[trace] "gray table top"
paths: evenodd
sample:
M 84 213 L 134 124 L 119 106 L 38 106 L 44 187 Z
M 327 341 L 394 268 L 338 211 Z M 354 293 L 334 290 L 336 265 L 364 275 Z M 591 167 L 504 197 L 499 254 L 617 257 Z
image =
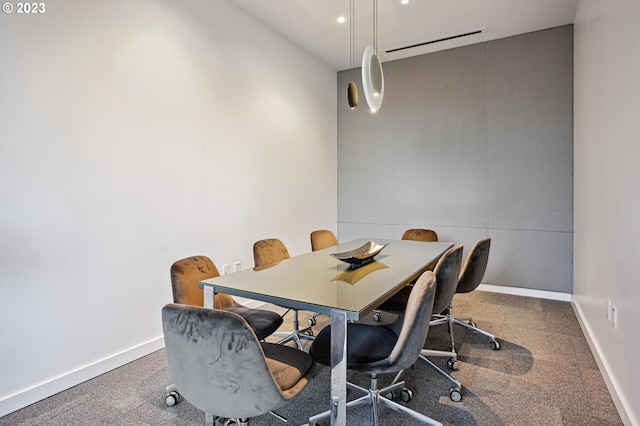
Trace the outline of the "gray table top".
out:
M 429 265 L 454 244 L 446 242 L 429 243 L 404 240 L 396 240 L 361 238 L 321 250 L 300 255 L 269 266 L 247 269 L 230 274 L 202 281 L 200 287 L 213 287 L 215 293 L 223 293 L 271 303 L 284 307 L 329 314 L 335 309 L 346 312 L 348 320 L 358 320 L 424 272 Z M 353 250 L 370 241 L 381 244 L 389 244 L 375 257 L 375 261 L 353 270 L 349 269 L 349 265 L 331 256 L 330 254 Z

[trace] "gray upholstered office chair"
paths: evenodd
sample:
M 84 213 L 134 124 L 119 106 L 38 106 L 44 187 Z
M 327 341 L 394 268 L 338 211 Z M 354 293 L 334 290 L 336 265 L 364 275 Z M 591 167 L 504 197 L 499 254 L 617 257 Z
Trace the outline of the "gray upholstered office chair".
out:
M 410 240 L 426 242 L 438 242 L 438 236 L 436 232 L 429 229 L 414 228 L 406 230 L 403 234 L 401 240 Z
M 260 342 L 247 322 L 240 316 L 230 311 L 175 304 L 168 304 L 162 310 L 162 319 L 167 361 L 170 375 L 181 391 L 183 397 L 193 405 L 205 412 L 205 424 L 212 426 L 216 417 L 235 420 L 237 425 L 248 425 L 247 419 L 271 412 L 282 419 L 287 420 L 272 412 L 286 404 L 303 390 L 316 371 L 316 362 L 305 352 L 286 346 Z
M 449 309 L 457 288 L 462 260 L 463 245 L 459 244 L 451 248 L 441 256 L 433 271 L 436 278 L 436 290 L 433 313 L 438 314 Z M 451 382 L 454 386 L 449 389 L 449 396 L 454 401 L 462 400 L 461 389 L 461 383 L 426 357 L 448 357 L 447 366 L 453 370 L 458 370 L 457 354 L 452 346 L 448 351 L 428 349 L 422 349 L 420 359 L 427 363 L 431 368 Z M 407 286 L 378 308 L 396 314 L 404 311 L 411 292 L 411 286 Z M 431 326 L 437 323 L 438 319 L 429 322 Z
M 431 425 L 442 425 L 438 422 L 384 396 L 400 388 L 408 392 L 404 382 L 398 382 L 389 387 L 377 389 L 377 374 L 398 372 L 412 366 L 418 358 L 427 336 L 435 293 L 435 277 L 431 271 L 426 271 L 418 280 L 413 287 L 404 312 L 393 324 L 374 325 L 355 322 L 347 324 L 347 369 L 370 374 L 369 389 L 365 389 L 351 383 L 347 383 L 347 388 L 364 393 L 364 396 L 347 403 L 347 409 L 369 403 L 372 423 L 378 425 L 378 406 L 381 404 Z M 331 361 L 331 325 L 322 329 L 310 346 L 309 353 L 318 363 L 329 366 Z M 330 416 L 330 410 L 309 418 L 309 424 L 314 425 L 320 420 Z
M 266 267 L 290 258 L 289 253 L 285 245 L 280 239 L 273 238 L 256 241 L 253 246 L 254 261 L 255 267 Z M 274 335 L 285 336 L 277 343 L 284 344 L 292 340 L 297 348 L 303 350 L 301 339 L 314 340 L 313 331 L 310 327 L 299 329 L 299 310 L 291 308 L 285 312 L 293 311 L 293 330 L 290 332 L 280 332 L 274 333 Z
M 332 231 L 328 230 L 316 230 L 310 233 L 310 238 L 311 246 L 313 251 L 321 250 L 329 247 L 338 245 L 338 241 L 335 235 Z
M 338 245 L 338 241 L 335 235 L 332 231 L 328 230 L 316 230 L 311 232 L 310 237 L 312 251 L 316 251 L 324 249 L 330 247 Z M 316 318 L 322 314 L 314 313 L 308 320 L 308 325 L 312 326 L 316 325 Z
M 475 290 L 482 281 L 487 266 L 491 242 L 491 237 L 486 237 L 478 242 L 469 253 L 462 268 L 455 293 L 468 293 Z M 463 326 L 472 331 L 482 334 L 490 339 L 490 345 L 493 350 L 499 350 L 501 346 L 499 342 L 494 335 L 479 328 L 471 317 L 453 317 L 451 305 L 446 311 L 439 315 L 437 320 L 432 321 L 431 325 L 448 324 L 451 341 L 451 346 L 455 351 L 455 344 L 453 330 L 453 324 L 457 324 Z
M 206 256 L 192 256 L 174 262 L 170 269 L 173 298 L 174 303 L 203 307 L 204 303 L 204 291 L 198 285 L 200 281 L 216 277 L 220 275 L 214 263 Z M 228 310 L 241 316 L 247 321 L 259 340 L 264 339 L 275 332 L 283 323 L 282 317 L 275 312 L 261 309 L 254 309 L 246 307 L 236 302 L 230 295 L 219 293 L 214 296 L 214 308 Z M 165 401 L 168 406 L 172 406 L 179 401 L 180 395 L 174 384 L 167 387 Z

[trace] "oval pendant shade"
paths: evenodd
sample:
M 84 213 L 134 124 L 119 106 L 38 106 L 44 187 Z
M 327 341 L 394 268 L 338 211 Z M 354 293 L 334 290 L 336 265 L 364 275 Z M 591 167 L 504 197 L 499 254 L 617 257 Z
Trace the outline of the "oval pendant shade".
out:
M 362 81 L 364 94 L 371 111 L 375 112 L 381 107 L 384 94 L 384 77 L 381 63 L 373 47 L 368 45 L 363 55 L 362 70 Z
M 354 110 L 358 105 L 359 100 L 358 96 L 358 92 L 356 84 L 352 81 L 350 81 L 348 85 L 347 94 L 349 107 Z

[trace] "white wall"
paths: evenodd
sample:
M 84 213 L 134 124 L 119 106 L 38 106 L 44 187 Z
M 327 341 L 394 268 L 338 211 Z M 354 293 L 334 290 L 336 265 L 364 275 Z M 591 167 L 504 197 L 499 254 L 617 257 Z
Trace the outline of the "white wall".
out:
M 639 354 L 640 292 L 638 269 L 640 258 L 640 200 L 638 194 L 640 147 L 640 33 L 640 2 L 633 0 L 608 1 L 604 0 L 582 0 L 575 20 L 575 128 L 574 151 L 575 188 L 574 243 L 574 300 L 583 324 L 600 359 L 601 368 L 613 392 L 615 401 L 627 425 L 640 425 L 640 406 L 636 388 L 640 378 Z M 611 299 L 618 310 L 618 329 L 614 330 L 607 318 L 607 298 Z
M 168 272 L 172 261 L 194 254 L 208 254 L 218 266 L 240 260 L 244 268 L 253 266 L 252 242 L 265 237 L 281 237 L 293 255 L 309 251 L 309 232 L 316 228 L 335 229 L 337 223 L 336 72 L 264 27 L 226 1 L 118 0 L 68 0 L 47 3 L 44 15 L 3 14 L 0 18 L 0 281 L 0 416 L 162 346 L 160 308 L 172 300 Z

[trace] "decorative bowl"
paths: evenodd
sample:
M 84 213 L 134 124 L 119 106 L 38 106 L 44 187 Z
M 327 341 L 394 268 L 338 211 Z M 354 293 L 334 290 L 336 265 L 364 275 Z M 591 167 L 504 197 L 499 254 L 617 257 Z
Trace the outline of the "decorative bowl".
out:
M 384 249 L 389 244 L 379 244 L 369 241 L 362 246 L 353 250 L 345 252 L 330 254 L 335 258 L 349 264 L 351 269 L 354 269 L 374 261 L 374 257 Z

